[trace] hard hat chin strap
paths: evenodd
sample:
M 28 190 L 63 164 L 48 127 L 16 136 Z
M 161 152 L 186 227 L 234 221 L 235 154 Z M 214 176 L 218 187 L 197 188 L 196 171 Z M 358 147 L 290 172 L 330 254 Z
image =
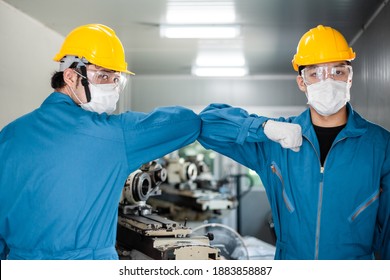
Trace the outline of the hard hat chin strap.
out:
M 84 76 L 81 79 L 81 83 L 84 87 L 85 92 L 87 101 L 87 103 L 91 101 L 91 96 L 89 87 L 89 83 L 87 77 L 87 73 L 86 66 L 81 66 L 80 68 L 82 76 Z
M 74 64 L 72 63 L 77 63 L 76 68 L 80 68 L 82 77 L 81 82 L 81 83 L 84 87 L 86 96 L 87 102 L 91 102 L 91 96 L 89 87 L 89 83 L 87 77 L 87 73 L 86 66 L 84 65 L 88 64 L 88 61 L 84 58 L 80 58 L 76 56 L 72 55 L 68 55 L 63 57 L 60 61 L 60 66 L 59 71 L 63 72 L 66 69 L 70 67 Z

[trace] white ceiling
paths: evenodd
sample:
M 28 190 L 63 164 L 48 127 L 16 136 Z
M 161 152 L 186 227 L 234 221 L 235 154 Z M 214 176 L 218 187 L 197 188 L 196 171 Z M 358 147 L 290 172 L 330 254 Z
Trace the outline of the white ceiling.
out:
M 292 74 L 293 70 L 290 63 L 300 37 L 309 29 L 319 24 L 329 25 L 341 31 L 349 41 L 353 39 L 372 16 L 384 0 L 234 0 L 228 0 L 234 2 L 237 24 L 241 25 L 241 36 L 236 39 L 211 40 L 189 39 L 174 39 L 160 38 L 158 25 L 166 23 L 166 15 L 168 0 L 35 0 L 3 0 L 41 22 L 50 28 L 65 36 L 71 30 L 77 26 L 89 23 L 100 23 L 108 25 L 114 29 L 124 45 L 129 69 L 133 71 L 138 75 L 187 75 L 191 73 L 191 68 L 200 47 L 209 44 L 227 46 L 233 43 L 242 46 L 250 75 L 277 75 Z

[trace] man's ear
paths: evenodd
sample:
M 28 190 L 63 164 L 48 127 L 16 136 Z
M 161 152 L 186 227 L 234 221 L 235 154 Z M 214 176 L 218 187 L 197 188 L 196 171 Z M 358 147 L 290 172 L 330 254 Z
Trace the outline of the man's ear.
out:
M 302 76 L 298 75 L 296 79 L 297 84 L 299 89 L 303 92 L 306 92 L 307 91 L 306 84 L 305 84 L 303 79 Z
M 71 85 L 75 82 L 77 77 L 74 76 L 78 74 L 75 74 L 73 69 L 69 68 L 68 68 L 64 70 L 63 75 L 64 82 L 69 85 Z

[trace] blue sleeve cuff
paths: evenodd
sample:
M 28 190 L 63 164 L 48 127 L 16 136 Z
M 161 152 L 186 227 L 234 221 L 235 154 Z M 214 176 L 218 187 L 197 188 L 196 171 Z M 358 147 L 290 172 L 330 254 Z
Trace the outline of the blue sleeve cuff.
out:
M 247 118 L 242 125 L 241 131 L 239 133 L 237 137 L 236 142 L 237 144 L 242 145 L 245 141 L 247 137 L 249 132 L 249 128 L 250 128 L 253 121 L 253 118 Z

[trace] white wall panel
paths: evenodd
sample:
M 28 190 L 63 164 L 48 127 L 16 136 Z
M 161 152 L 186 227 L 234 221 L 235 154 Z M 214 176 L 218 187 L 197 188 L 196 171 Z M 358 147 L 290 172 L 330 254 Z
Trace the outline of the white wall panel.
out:
M 24 114 L 38 107 L 47 96 L 51 93 L 50 81 L 51 75 L 58 65 L 52 59 L 60 47 L 63 40 L 63 37 L 49 29 L 42 24 L 2 1 L 0 1 L 0 39 L 1 37 L 0 52 L 0 129 L 11 121 Z
M 351 90 L 351 102 L 356 110 L 371 121 L 379 124 L 390 130 L 390 37 L 389 33 L 390 21 L 390 5 L 386 5 L 385 7 L 359 39 L 353 47 L 356 53 L 357 57 L 353 63 L 354 75 L 353 84 Z
M 161 106 L 180 105 L 192 108 L 197 111 L 211 103 L 225 103 L 235 106 L 254 109 L 259 108 L 271 108 L 278 107 L 278 112 L 284 115 L 283 108 L 286 107 L 287 112 L 296 111 L 290 109 L 295 107 L 304 108 L 306 103 L 306 98 L 304 93 L 299 91 L 296 84 L 294 75 L 283 77 L 258 77 L 227 79 L 217 79 L 205 78 L 165 76 L 161 77 L 146 76 L 132 77 L 131 100 L 131 109 L 139 111 L 149 111 L 156 107 Z M 268 110 L 263 110 L 274 115 Z M 254 112 L 260 115 L 261 112 Z

